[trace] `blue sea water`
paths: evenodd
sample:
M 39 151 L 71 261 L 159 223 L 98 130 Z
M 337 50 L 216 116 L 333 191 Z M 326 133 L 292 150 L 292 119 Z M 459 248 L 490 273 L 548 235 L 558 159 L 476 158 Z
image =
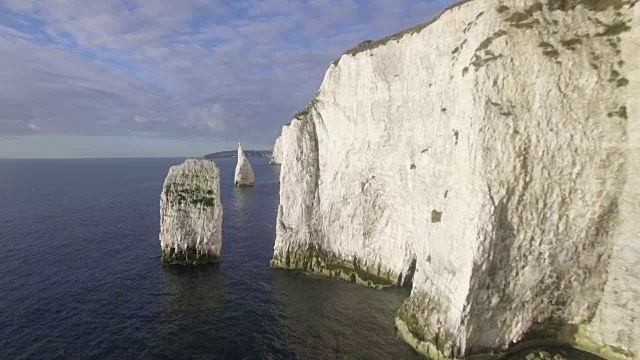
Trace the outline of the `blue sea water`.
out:
M 163 265 L 160 260 L 159 227 L 159 199 L 164 178 L 171 165 L 180 163 L 184 159 L 93 159 L 89 160 L 0 160 L 0 359 L 189 359 L 193 358 L 222 359 L 420 359 L 418 355 L 396 335 L 393 323 L 394 314 L 408 293 L 402 289 L 379 291 L 346 282 L 269 269 L 275 236 L 275 222 L 278 200 L 278 167 L 268 165 L 266 159 L 252 159 L 257 181 L 255 188 L 236 189 L 233 185 L 234 159 L 216 159 L 221 171 L 222 200 L 224 209 L 222 261 L 217 267 L 182 268 Z

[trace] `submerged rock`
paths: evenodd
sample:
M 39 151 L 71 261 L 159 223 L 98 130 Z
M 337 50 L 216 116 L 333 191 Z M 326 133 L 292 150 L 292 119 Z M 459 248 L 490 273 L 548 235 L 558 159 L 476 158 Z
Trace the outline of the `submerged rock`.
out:
M 640 237 L 636 223 L 640 216 L 640 101 L 640 4 L 635 1 L 586 1 L 476 0 L 456 4 L 433 21 L 385 39 L 361 44 L 330 65 L 317 96 L 293 120 L 281 140 L 280 202 L 272 267 L 314 271 L 371 285 L 411 284 L 412 292 L 399 311 L 395 324 L 405 340 L 421 352 L 435 358 L 449 358 L 503 351 L 524 339 L 565 343 L 611 359 L 634 359 L 640 352 L 640 279 L 636 270 L 640 263 Z
M 165 180 L 160 203 L 160 238 L 163 262 L 171 264 L 180 264 L 184 265 L 213 263 L 219 260 L 222 243 L 222 221 L 223 211 L 220 199 L 219 170 L 214 162 L 207 160 L 187 159 L 184 163 L 171 167 Z
M 251 166 L 248 160 L 243 151 L 241 144 L 238 144 L 237 163 L 234 180 L 236 186 L 251 186 L 255 185 L 255 177 Z

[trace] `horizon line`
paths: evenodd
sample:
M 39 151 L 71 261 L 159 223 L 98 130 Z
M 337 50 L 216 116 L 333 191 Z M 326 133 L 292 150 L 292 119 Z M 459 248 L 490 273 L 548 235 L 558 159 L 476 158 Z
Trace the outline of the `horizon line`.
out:
M 108 156 L 84 157 L 44 157 L 40 158 L 36 157 L 0 157 L 0 161 L 5 160 L 89 160 L 112 159 L 161 159 L 192 158 L 201 158 L 207 155 L 214 154 L 222 152 L 234 152 L 238 150 L 222 150 L 218 151 L 209 153 L 203 155 L 195 156 L 127 156 L 116 156 L 112 157 Z M 270 152 L 274 150 L 250 149 L 246 149 L 245 151 L 255 151 Z

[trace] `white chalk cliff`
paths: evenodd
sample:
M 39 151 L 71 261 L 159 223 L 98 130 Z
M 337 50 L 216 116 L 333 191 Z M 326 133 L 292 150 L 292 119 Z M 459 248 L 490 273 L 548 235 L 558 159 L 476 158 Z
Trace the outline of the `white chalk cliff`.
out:
M 281 163 L 282 154 L 281 143 L 281 135 L 276 138 L 273 149 L 272 155 L 269 161 L 269 164 L 276 165 L 280 165 Z
M 160 239 L 162 251 L 162 260 L 167 263 L 183 265 L 213 263 L 219 260 L 222 243 L 222 221 L 223 211 L 220 199 L 219 171 L 215 163 L 209 160 L 187 159 L 184 163 L 171 167 L 165 180 L 160 201 Z
M 283 126 L 281 131 L 281 135 L 277 137 L 275 142 L 274 145 L 272 156 L 269 163 L 272 164 L 278 165 L 282 164 L 283 152 L 282 142 L 282 138 L 286 136 L 285 134 L 287 131 L 289 126 L 288 124 Z
M 246 156 L 243 151 L 241 144 L 238 144 L 237 163 L 235 171 L 234 182 L 236 186 L 251 186 L 255 185 L 255 177 L 251 166 Z
M 516 344 L 541 340 L 566 343 L 611 359 L 634 359 L 640 354 L 640 126 L 640 5 L 634 0 L 596 0 L 500 1 L 476 0 L 451 6 L 432 22 L 379 41 L 366 42 L 347 52 L 329 67 L 317 96 L 296 116 L 281 139 L 282 155 L 280 202 L 272 267 L 314 271 L 374 286 L 411 284 L 412 292 L 399 311 L 395 324 L 405 340 L 422 353 L 448 358 L 503 351 Z

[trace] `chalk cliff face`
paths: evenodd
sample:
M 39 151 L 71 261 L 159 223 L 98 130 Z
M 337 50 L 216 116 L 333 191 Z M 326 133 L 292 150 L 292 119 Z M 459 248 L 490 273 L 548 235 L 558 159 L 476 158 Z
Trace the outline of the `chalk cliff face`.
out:
M 246 156 L 243 151 L 241 144 L 238 144 L 237 163 L 234 180 L 236 186 L 251 186 L 255 185 L 255 177 L 251 166 Z
M 210 263 L 218 261 L 222 244 L 222 221 L 223 211 L 220 199 L 219 170 L 213 161 L 205 160 L 187 159 L 184 163 L 171 167 L 165 180 L 161 196 L 160 207 L 160 237 L 163 261 L 172 264 L 193 264 Z
M 502 351 L 521 341 L 541 339 L 567 343 L 612 359 L 638 357 L 640 348 L 640 242 L 637 222 L 640 217 L 640 83 L 640 6 L 634 1 L 499 1 L 477 0 L 455 5 L 432 22 L 380 41 L 363 43 L 330 65 L 317 96 L 294 118 L 282 140 L 281 189 L 273 267 L 315 271 L 374 286 L 412 284 L 412 292 L 399 311 L 395 324 L 405 340 L 423 353 L 447 358 Z
M 278 136 L 275 141 L 271 158 L 270 159 L 269 164 L 276 165 L 280 165 L 281 163 L 281 136 Z
M 271 164 L 278 165 L 282 164 L 283 151 L 282 144 L 282 139 L 285 135 L 285 133 L 288 129 L 288 125 L 284 125 L 282 128 L 281 135 L 276 139 L 273 150 L 272 156 L 269 163 Z

